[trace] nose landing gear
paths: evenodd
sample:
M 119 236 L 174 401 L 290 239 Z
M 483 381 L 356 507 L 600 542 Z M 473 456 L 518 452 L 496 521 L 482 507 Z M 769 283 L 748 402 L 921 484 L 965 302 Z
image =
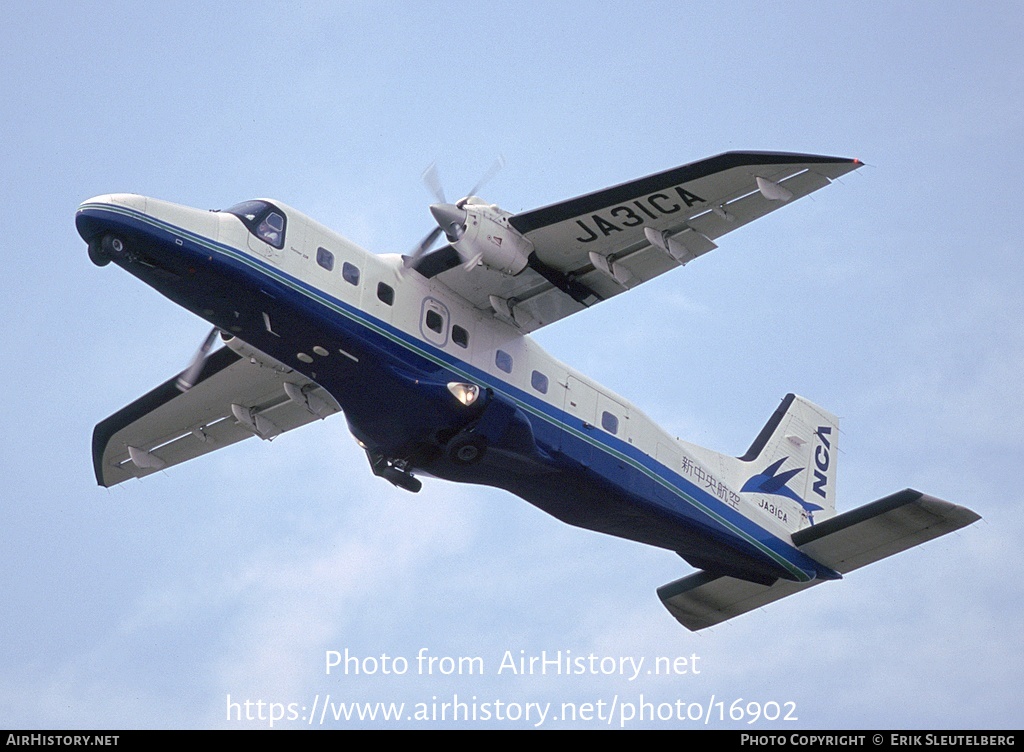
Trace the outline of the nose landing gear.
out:
M 101 267 L 109 264 L 112 259 L 124 256 L 127 250 L 125 241 L 121 238 L 112 234 L 108 234 L 100 238 L 94 238 L 88 242 L 88 254 L 91 261 L 96 265 Z

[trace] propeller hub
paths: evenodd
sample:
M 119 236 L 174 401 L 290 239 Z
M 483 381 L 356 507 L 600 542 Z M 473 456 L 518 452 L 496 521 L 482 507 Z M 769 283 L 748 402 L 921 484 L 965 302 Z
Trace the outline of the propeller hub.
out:
M 438 225 L 444 231 L 449 242 L 456 242 L 462 237 L 466 229 L 467 211 L 453 204 L 440 203 L 429 206 L 430 211 Z

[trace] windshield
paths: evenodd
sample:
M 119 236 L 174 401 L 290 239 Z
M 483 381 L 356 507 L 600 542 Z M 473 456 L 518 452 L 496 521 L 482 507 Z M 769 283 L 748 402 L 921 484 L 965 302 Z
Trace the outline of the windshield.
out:
M 285 213 L 269 202 L 258 200 L 252 200 L 237 204 L 223 211 L 236 216 L 242 221 L 251 233 L 264 242 L 278 249 L 283 249 L 286 224 Z

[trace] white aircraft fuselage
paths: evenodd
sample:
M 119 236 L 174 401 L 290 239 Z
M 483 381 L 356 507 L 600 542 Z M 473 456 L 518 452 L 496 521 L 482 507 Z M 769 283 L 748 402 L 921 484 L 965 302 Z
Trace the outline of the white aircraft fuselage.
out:
M 377 474 L 410 491 L 420 490 L 419 475 L 503 488 L 565 522 L 674 551 L 708 575 L 768 588 L 778 581 L 808 584 L 841 577 L 842 567 L 828 565 L 799 546 L 800 533 L 834 516 L 837 425 L 833 416 L 790 394 L 743 458 L 729 457 L 676 439 L 647 418 L 635 405 L 550 356 L 509 318 L 472 304 L 435 277 L 424 276 L 399 255 L 373 255 L 280 201 L 258 200 L 222 211 L 204 211 L 138 195 L 114 194 L 92 198 L 80 206 L 75 223 L 97 264 L 114 263 L 217 328 L 227 343 L 222 360 L 248 357 L 250 362 L 302 377 L 284 391 L 320 418 L 334 411 L 312 408 L 311 387 L 326 391 L 318 403 L 336 402 Z M 109 461 L 116 431 L 159 403 L 176 399 L 166 384 L 163 398 L 151 395 L 98 427 L 94 443 L 97 480 L 107 486 L 117 467 L 143 475 L 163 466 L 164 444 L 122 447 L 116 463 Z M 275 435 L 273 413 L 259 406 L 232 404 L 227 421 L 266 439 Z M 199 416 L 179 442 L 208 441 L 220 420 Z

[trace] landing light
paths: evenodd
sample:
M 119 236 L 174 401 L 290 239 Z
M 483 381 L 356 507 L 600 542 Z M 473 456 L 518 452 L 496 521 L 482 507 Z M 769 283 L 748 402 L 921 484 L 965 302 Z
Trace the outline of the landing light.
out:
M 480 392 L 480 388 L 473 384 L 458 382 L 449 382 L 447 385 L 448 390 L 465 406 L 470 406 L 478 399 Z

